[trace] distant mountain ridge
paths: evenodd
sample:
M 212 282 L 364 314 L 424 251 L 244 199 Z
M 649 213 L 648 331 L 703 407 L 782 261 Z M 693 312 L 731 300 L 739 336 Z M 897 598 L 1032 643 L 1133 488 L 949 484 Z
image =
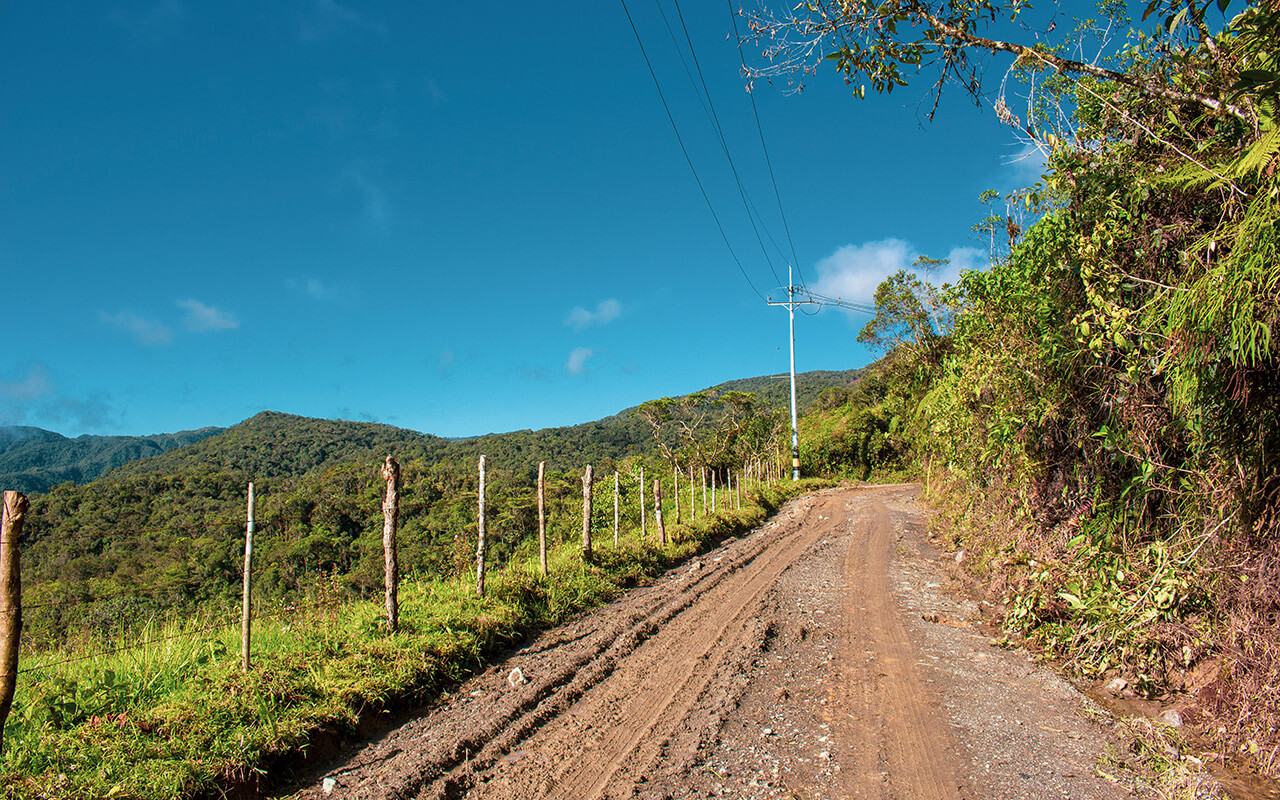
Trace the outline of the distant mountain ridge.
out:
M 563 469 L 606 458 L 651 454 L 652 445 L 649 427 L 633 417 L 638 405 L 602 419 L 577 425 L 449 439 L 383 424 L 310 418 L 266 410 L 230 428 L 206 427 L 197 430 L 147 436 L 83 436 L 73 439 L 40 428 L 20 426 L 0 427 L 0 488 L 39 493 L 68 480 L 81 485 L 107 475 L 122 479 L 160 474 L 225 472 L 261 479 L 302 475 L 339 462 L 394 453 L 399 458 L 472 458 L 484 451 L 494 466 L 524 470 L 545 459 L 552 469 Z M 783 374 L 728 381 L 708 389 L 756 393 L 764 404 L 781 408 L 789 406 L 789 376 Z M 824 390 L 852 384 L 863 370 L 806 372 L 797 375 L 797 398 L 801 411 L 813 405 Z
M 223 432 L 224 428 L 214 427 L 145 436 L 105 436 L 85 435 L 72 439 L 51 431 L 29 426 L 2 426 L 0 430 L 0 489 L 27 492 L 42 492 L 55 485 L 66 482 L 85 483 L 127 463 L 193 444 Z

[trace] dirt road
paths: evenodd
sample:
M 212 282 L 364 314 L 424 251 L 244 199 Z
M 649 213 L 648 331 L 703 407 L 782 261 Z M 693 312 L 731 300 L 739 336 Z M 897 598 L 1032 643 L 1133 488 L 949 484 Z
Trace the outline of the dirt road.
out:
M 990 647 L 988 634 L 976 629 L 977 608 L 951 591 L 937 553 L 925 541 L 916 486 L 832 490 L 791 503 L 759 531 L 731 542 L 603 609 L 547 634 L 411 722 L 348 754 L 299 797 L 370 798 L 698 798 L 718 796 L 749 798 L 1116 798 L 1130 795 L 1102 777 L 1098 759 L 1112 746 L 1103 730 L 1085 720 L 1099 711 L 1057 677 L 1032 665 L 1025 654 Z

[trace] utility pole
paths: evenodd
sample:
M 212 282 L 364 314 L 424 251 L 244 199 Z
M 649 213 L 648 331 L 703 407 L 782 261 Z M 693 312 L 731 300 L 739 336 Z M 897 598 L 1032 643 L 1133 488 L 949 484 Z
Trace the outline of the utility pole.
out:
M 765 300 L 769 306 L 786 306 L 789 312 L 790 370 L 790 389 L 792 440 L 792 479 L 798 481 L 800 477 L 800 470 L 795 368 L 795 344 L 794 321 L 795 308 L 800 305 L 834 306 L 851 311 L 875 315 L 875 308 L 861 303 L 845 301 L 816 293 L 806 287 L 794 285 L 792 274 L 793 266 L 788 264 L 788 272 L 787 301 Z M 797 299 L 798 294 L 804 299 Z
M 792 442 L 791 450 L 792 462 L 792 479 L 797 482 L 800 478 L 800 469 L 796 388 L 794 314 L 797 305 L 820 304 L 811 298 L 800 300 L 796 299 L 797 289 L 793 282 L 792 273 L 793 267 L 789 263 L 788 270 L 787 301 L 766 301 L 770 306 L 786 306 L 789 312 L 790 378 L 790 399 Z

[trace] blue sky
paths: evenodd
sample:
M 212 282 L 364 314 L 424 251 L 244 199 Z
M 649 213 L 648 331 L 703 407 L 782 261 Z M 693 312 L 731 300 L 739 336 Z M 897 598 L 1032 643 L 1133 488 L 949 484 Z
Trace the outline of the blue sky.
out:
M 777 296 L 790 256 L 723 1 L 684 2 L 682 10 L 734 163 L 767 232 L 762 255 L 720 146 L 654 3 L 629 4 L 691 158 L 753 290 L 732 257 L 686 164 L 620 3 L 443 4 L 306 0 L 275 2 L 148 0 L 128 3 L 6 4 L 0 14 L 0 262 L 7 288 L 0 359 L 0 424 L 36 425 L 68 434 L 145 434 L 235 423 L 265 409 L 321 417 L 378 421 L 447 436 L 575 424 L 657 397 L 787 369 L 786 311 L 766 306 L 755 292 Z M 798 96 L 757 83 L 754 94 L 801 276 L 818 290 L 868 302 L 878 279 L 924 253 L 977 267 L 986 253 L 969 228 L 984 215 L 976 197 L 985 189 L 1010 190 L 1037 177 L 1009 131 L 955 93 L 928 125 L 924 85 L 858 102 L 833 72 L 823 72 Z M 854 339 L 865 318 L 831 310 L 797 320 L 797 369 L 847 369 L 873 360 Z

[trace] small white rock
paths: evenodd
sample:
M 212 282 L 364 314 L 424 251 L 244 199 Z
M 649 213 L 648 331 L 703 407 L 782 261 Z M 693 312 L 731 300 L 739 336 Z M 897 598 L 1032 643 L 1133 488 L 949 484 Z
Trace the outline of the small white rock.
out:
M 965 550 L 959 550 L 955 555 L 954 561 L 957 565 L 961 565 L 966 561 L 967 555 Z
M 1127 680 L 1117 676 L 1107 683 L 1105 687 L 1106 691 L 1114 696 L 1120 696 L 1128 686 Z
M 322 790 L 325 795 L 332 794 L 336 786 L 336 779 L 325 777 L 322 782 Z
M 1171 727 L 1178 728 L 1182 727 L 1184 722 L 1180 713 L 1175 709 L 1168 709 L 1161 714 L 1160 719 L 1163 723 Z
M 509 685 L 514 689 L 528 682 L 519 666 L 515 668 L 512 669 L 507 678 Z
M 762 734 L 766 736 L 771 735 L 772 735 L 773 731 L 772 728 L 767 728 L 767 727 L 763 729 Z

